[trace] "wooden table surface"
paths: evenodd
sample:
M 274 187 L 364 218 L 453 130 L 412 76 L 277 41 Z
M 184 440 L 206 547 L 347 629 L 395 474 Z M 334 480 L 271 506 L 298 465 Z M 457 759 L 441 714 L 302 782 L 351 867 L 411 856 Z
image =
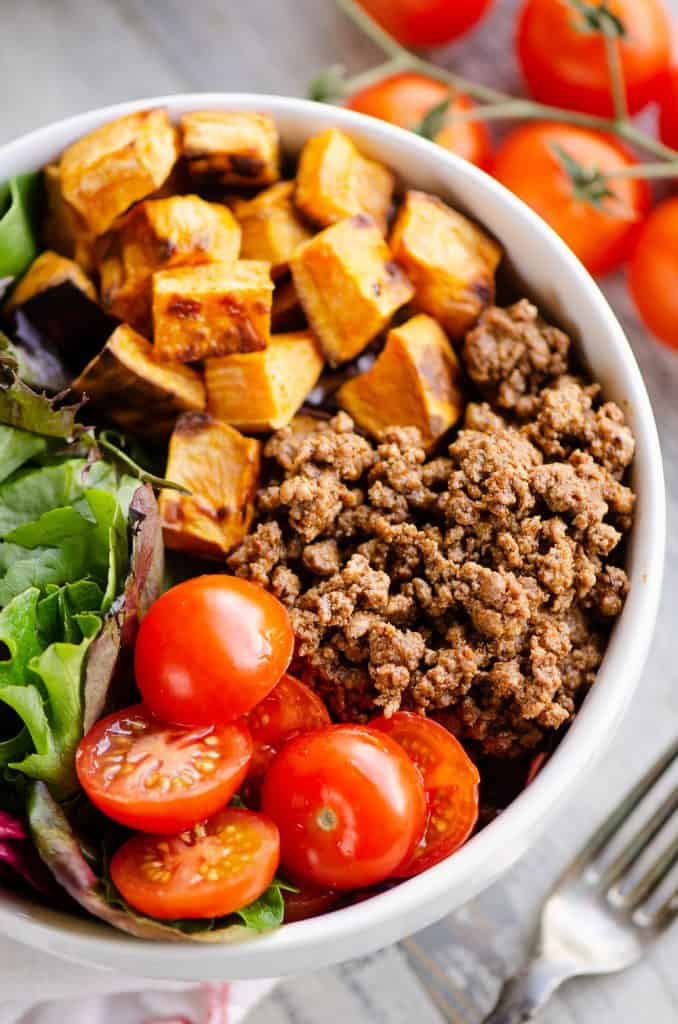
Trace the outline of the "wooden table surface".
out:
M 319 69 L 340 61 L 354 71 L 376 63 L 376 52 L 335 9 L 329 0 L 48 0 L 3 0 L 0 54 L 5 97 L 0 124 L 0 143 L 52 120 L 107 103 L 173 92 L 228 89 L 303 95 L 310 77 Z M 663 604 L 642 686 L 616 739 L 594 774 L 564 808 L 553 829 L 502 881 L 450 919 L 383 953 L 296 981 L 287 981 L 251 1016 L 252 1024 L 330 1024 L 335 1021 L 436 1024 L 443 1020 L 476 1024 L 491 1004 L 501 978 L 520 961 L 543 894 L 582 839 L 628 785 L 676 733 L 678 680 L 676 609 L 678 597 L 678 532 L 669 536 Z M 672 1024 L 678 1021 L 678 926 L 660 942 L 642 964 L 620 976 L 572 982 L 561 991 L 543 1017 L 547 1024 Z M 619 279 L 605 287 L 628 332 L 648 386 L 662 438 L 669 498 L 669 524 L 674 526 L 678 509 L 678 355 L 660 347 L 639 328 Z M 516 90 L 521 87 L 511 53 L 513 0 L 498 0 L 493 15 L 467 40 L 448 49 L 440 59 L 477 78 Z

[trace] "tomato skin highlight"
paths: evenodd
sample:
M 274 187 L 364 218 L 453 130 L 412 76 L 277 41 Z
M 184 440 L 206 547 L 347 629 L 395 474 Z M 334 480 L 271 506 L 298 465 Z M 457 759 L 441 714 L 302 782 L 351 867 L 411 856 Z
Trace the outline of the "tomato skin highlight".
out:
M 144 702 L 154 714 L 166 721 L 187 725 L 203 725 L 230 722 L 247 713 L 272 690 L 287 668 L 293 652 L 294 637 L 287 611 L 275 597 L 253 583 L 231 576 L 207 575 L 191 579 L 170 589 L 156 601 L 141 622 L 135 650 L 135 674 Z
M 438 46 L 457 38 L 472 28 L 485 15 L 493 0 L 360 0 L 361 6 L 391 35 L 406 46 L 425 47 Z
M 247 715 L 247 723 L 253 742 L 253 752 L 248 773 L 250 777 L 262 777 L 278 752 L 290 739 L 301 733 L 329 726 L 332 722 L 322 699 L 312 690 L 293 676 L 286 674 L 266 697 Z
M 444 860 L 465 843 L 473 831 L 478 818 L 480 777 L 477 769 L 458 740 L 439 723 L 412 712 L 398 711 L 389 718 L 383 716 L 370 722 L 371 727 L 381 730 L 402 745 L 421 773 L 428 803 L 428 821 L 426 831 L 414 853 L 393 872 L 396 877 L 411 877 Z
M 630 255 L 641 223 L 650 207 L 650 191 L 646 181 L 637 179 L 614 180 L 609 183 L 617 198 L 604 199 L 604 209 L 598 209 L 574 195 L 573 186 L 553 147 L 558 146 L 568 155 L 587 168 L 595 167 L 604 172 L 611 172 L 638 163 L 628 150 L 614 138 L 588 129 L 551 123 L 535 123 L 522 126 L 510 133 L 496 151 L 492 171 L 494 176 L 550 224 L 592 274 L 602 275 L 615 269 Z
M 347 99 L 346 106 L 354 110 L 410 130 L 415 129 L 430 110 L 450 96 L 450 89 L 444 83 L 414 72 L 404 72 L 385 79 L 356 93 Z M 473 101 L 464 94 L 457 94 L 451 100 L 445 124 L 433 141 L 477 166 L 486 167 L 490 161 L 491 145 L 489 132 L 484 122 L 480 121 L 455 122 L 455 115 L 475 109 Z
M 570 0 L 526 0 L 519 14 L 517 33 L 517 53 L 530 93 L 541 102 L 608 117 L 614 113 L 604 38 L 599 32 L 581 31 L 576 25 L 583 20 Z M 632 115 L 659 97 L 662 79 L 671 59 L 671 22 L 662 0 L 611 0 L 609 8 L 621 19 L 627 34 L 618 41 L 629 109 Z
M 678 245 L 678 198 L 669 198 L 656 206 L 643 226 L 630 262 L 628 280 L 632 297 L 643 323 L 657 338 L 670 347 L 678 349 Z
M 110 867 L 111 878 L 128 904 L 146 915 L 163 920 L 218 917 L 229 914 L 249 904 L 262 894 L 274 878 L 279 859 L 279 841 L 277 829 L 271 820 L 250 811 L 228 807 L 190 832 L 175 836 L 138 835 L 126 841 L 113 856 Z
M 108 716 L 96 723 L 79 744 L 76 756 L 76 769 L 80 783 L 93 804 L 109 817 L 123 825 L 146 832 L 178 832 L 192 826 L 217 812 L 227 804 L 246 776 L 252 753 L 252 740 L 244 720 L 220 726 L 190 728 L 167 725 L 154 718 L 142 704 Z
M 426 801 L 420 775 L 400 746 L 382 733 L 360 725 L 336 725 L 293 738 L 275 758 L 265 779 L 262 794 L 262 810 L 278 824 L 281 842 L 281 863 L 295 880 L 326 888 L 341 890 L 371 885 L 388 877 L 415 849 L 423 833 L 426 821 Z

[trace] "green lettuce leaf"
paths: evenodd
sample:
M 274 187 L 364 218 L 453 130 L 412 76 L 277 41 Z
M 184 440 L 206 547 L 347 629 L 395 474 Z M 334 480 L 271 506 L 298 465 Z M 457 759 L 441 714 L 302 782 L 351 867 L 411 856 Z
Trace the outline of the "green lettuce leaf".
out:
M 48 448 L 48 439 L 5 425 L 0 425 L 0 483 L 31 459 L 45 452 Z
M 38 253 L 36 220 L 41 188 L 42 172 L 28 172 L 14 177 L 0 186 L 0 277 L 21 276 Z

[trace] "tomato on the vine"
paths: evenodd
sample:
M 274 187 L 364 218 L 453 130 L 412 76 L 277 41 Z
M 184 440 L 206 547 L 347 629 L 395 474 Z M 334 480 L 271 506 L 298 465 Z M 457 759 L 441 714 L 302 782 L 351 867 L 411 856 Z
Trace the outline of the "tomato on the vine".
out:
M 590 27 L 580 5 L 570 0 L 525 0 L 518 21 L 517 48 L 522 70 L 532 95 L 542 102 L 610 117 L 614 111 L 605 39 L 601 32 Z M 668 68 L 671 56 L 671 24 L 662 0 L 609 0 L 607 7 L 623 28 L 624 34 L 617 38 L 629 109 L 633 114 L 659 97 L 662 77 Z M 602 4 L 589 0 L 586 6 L 593 10 Z
M 371 726 L 379 729 L 402 746 L 420 771 L 424 782 L 429 812 L 427 830 L 410 858 L 401 864 L 394 873 L 397 877 L 410 877 L 438 863 L 450 855 L 467 840 L 477 822 L 479 803 L 478 787 L 480 779 L 478 771 L 457 739 L 441 725 L 412 712 L 397 712 L 389 718 L 381 717 L 372 721 Z
M 150 832 L 178 832 L 208 817 L 226 805 L 245 777 L 251 759 L 252 743 L 249 732 L 243 721 L 223 725 L 192 728 L 169 725 L 156 719 L 140 704 L 105 717 L 96 723 L 81 741 L 76 756 L 76 768 L 79 780 L 88 797 L 105 814 L 128 827 Z
M 232 913 L 257 899 L 273 880 L 279 862 L 279 838 L 275 825 L 261 814 L 229 807 L 189 832 L 174 836 L 138 835 L 128 840 L 113 856 L 110 867 L 111 878 L 128 904 L 145 914 L 162 920 L 218 917 Z
M 449 87 L 437 80 L 414 72 L 404 72 L 386 78 L 354 94 L 345 101 L 349 108 L 410 130 L 415 129 L 432 109 L 450 97 L 450 104 L 442 127 L 433 139 L 436 143 L 476 165 L 484 167 L 488 164 L 491 151 L 490 134 L 483 121 L 456 121 L 454 115 L 465 114 L 476 106 L 469 97 L 459 93 L 451 95 Z
M 489 9 L 493 0 L 359 0 L 362 7 L 391 35 L 404 45 L 416 47 L 425 47 L 441 45 L 461 36 L 477 23 Z
M 188 725 L 202 725 L 231 721 L 247 713 L 272 690 L 287 668 L 293 652 L 294 637 L 287 610 L 275 597 L 251 582 L 227 575 L 206 575 L 193 578 L 170 589 L 153 604 L 141 623 L 135 648 L 135 667 L 136 681 L 145 703 L 154 714 L 167 721 Z
M 274 760 L 263 784 L 262 810 L 276 823 L 280 832 L 281 862 L 293 878 L 320 887 L 343 890 L 371 885 L 386 878 L 411 856 L 425 831 L 427 808 L 420 774 L 401 746 L 389 737 L 376 730 L 357 725 L 336 725 L 292 738 Z
M 656 206 L 641 230 L 629 267 L 629 283 L 632 296 L 641 318 L 649 330 L 670 347 L 678 348 L 678 245 L 678 198 L 669 198 Z
M 613 195 L 601 199 L 598 207 L 577 195 L 574 185 L 563 164 L 562 154 L 586 169 L 612 174 L 637 162 L 627 149 L 614 138 L 585 128 L 553 123 L 536 123 L 520 126 L 506 138 L 496 152 L 493 167 L 494 176 L 533 209 L 557 231 L 592 274 L 604 274 L 621 264 L 629 255 L 641 224 L 650 206 L 650 191 L 646 181 L 638 179 L 609 179 L 609 187 Z
M 299 734 L 330 725 L 330 716 L 322 700 L 307 686 L 292 676 L 285 674 L 275 688 L 247 715 L 247 724 L 253 740 L 253 753 L 248 775 L 255 777 L 263 776 L 277 753 L 291 738 Z
M 674 67 L 667 74 L 664 79 L 660 102 L 659 125 L 660 138 L 666 145 L 678 150 L 678 68 Z

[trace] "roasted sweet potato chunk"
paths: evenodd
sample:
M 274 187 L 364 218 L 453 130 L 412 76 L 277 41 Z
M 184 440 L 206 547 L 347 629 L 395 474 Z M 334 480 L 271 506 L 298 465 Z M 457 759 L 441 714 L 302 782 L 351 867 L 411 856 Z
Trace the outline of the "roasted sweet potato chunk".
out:
M 201 185 L 225 185 L 264 186 L 276 182 L 280 176 L 279 136 L 274 121 L 269 115 L 252 112 L 206 111 L 187 112 L 180 120 L 183 153 L 192 179 Z
M 102 303 L 106 309 L 149 337 L 151 329 L 151 293 L 152 275 L 157 270 L 183 266 L 193 266 L 211 262 L 235 262 L 239 253 L 241 233 L 239 225 L 228 208 L 220 204 L 210 203 L 193 194 L 146 201 L 135 206 L 107 236 L 105 253 L 100 264 Z
M 153 275 L 153 318 L 155 349 L 160 358 L 185 362 L 237 352 L 250 352 L 265 348 L 269 340 L 273 284 L 269 271 L 269 264 L 259 261 L 240 260 L 234 263 L 213 263 L 202 267 L 160 271 Z
M 59 165 L 51 164 L 44 169 L 45 205 L 45 215 L 42 236 L 46 248 L 54 250 L 60 254 L 74 259 L 90 277 L 96 271 L 95 238 L 78 212 L 63 198 Z
M 389 322 L 394 312 L 412 298 L 414 290 L 401 268 L 393 261 L 390 251 L 373 218 L 365 214 L 360 214 L 324 230 L 298 248 L 290 263 L 294 281 L 302 306 L 330 364 L 335 366 L 356 356 Z
M 266 350 L 252 353 L 240 353 L 206 361 L 205 376 L 208 398 L 208 411 L 214 416 L 246 431 L 269 431 L 287 425 L 317 381 L 323 366 L 323 358 L 313 333 L 309 330 L 273 336 Z
M 204 410 L 206 402 L 205 389 L 201 376 L 194 369 L 178 364 L 168 364 L 157 359 L 150 343 L 127 325 L 121 325 L 114 331 L 102 352 L 91 361 L 73 384 L 73 390 L 88 396 L 96 413 L 125 429 L 153 440 L 163 439 L 171 433 L 178 415 L 183 412 Z
M 392 425 L 418 427 L 427 446 L 431 446 L 457 421 L 463 409 L 464 401 L 461 385 L 461 367 L 446 335 L 437 322 L 427 315 L 420 314 L 389 332 L 385 347 L 370 370 L 346 382 L 339 390 L 337 397 L 339 403 L 362 429 L 378 438 L 384 429 Z
M 137 201 L 146 197 L 160 187 L 168 177 L 178 157 L 177 133 L 164 110 L 155 109 L 131 113 L 101 126 L 75 142 L 64 151 L 60 165 L 62 195 L 82 216 L 93 233 L 99 235 L 108 230 L 116 218 Z
M 414 307 L 436 318 L 452 338 L 460 338 L 473 325 L 484 308 L 493 302 L 495 293 L 495 272 L 501 257 L 501 247 L 476 225 L 436 197 L 419 191 L 409 191 L 398 213 L 390 238 L 390 245 L 394 257 L 404 268 L 415 287 Z
M 48 249 L 36 258 L 17 285 L 5 306 L 4 314 L 14 320 L 20 333 L 24 333 L 18 319 L 24 317 L 32 329 L 50 341 L 59 351 L 66 365 L 72 373 L 78 373 L 103 345 L 118 322 L 105 314 L 99 306 L 95 287 L 77 263 Z
M 281 182 L 263 191 L 251 200 L 237 200 L 233 205 L 232 209 L 242 229 L 242 257 L 248 259 L 258 259 L 270 262 L 272 276 L 277 277 L 287 270 L 289 260 L 297 246 L 311 237 L 311 232 L 300 217 L 293 202 L 294 182 Z
M 188 488 L 191 492 L 190 496 L 166 489 L 161 493 L 159 504 L 165 545 L 201 557 L 221 558 L 245 537 L 253 516 L 253 502 L 259 480 L 260 458 L 260 445 L 257 440 L 245 437 L 236 430 L 204 413 L 188 413 L 179 418 L 170 441 L 166 474 L 167 478 Z
M 296 203 L 301 211 L 320 226 L 328 226 L 356 214 L 366 213 L 372 216 L 381 229 L 385 232 L 394 186 L 394 176 L 385 166 L 363 156 L 349 137 L 337 129 L 329 129 L 323 133 L 308 140 L 301 154 L 297 176 Z

